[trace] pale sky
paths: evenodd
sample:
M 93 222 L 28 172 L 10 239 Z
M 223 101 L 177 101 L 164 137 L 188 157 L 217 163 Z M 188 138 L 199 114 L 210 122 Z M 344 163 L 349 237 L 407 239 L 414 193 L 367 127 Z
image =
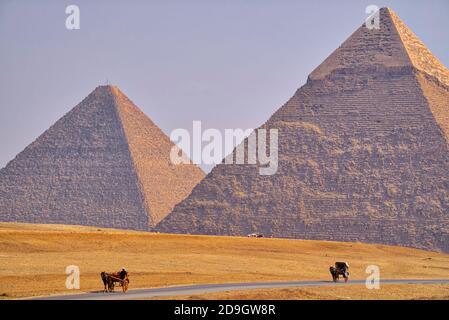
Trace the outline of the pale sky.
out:
M 411 1 L 311 1 L 265 0 L 227 1 L 223 0 L 157 1 L 4 1 L 0 0 L 0 168 L 91 92 L 97 86 L 108 82 L 117 86 L 167 134 L 176 128 L 185 128 L 191 131 L 193 120 L 201 120 L 204 128 L 256 128 L 264 122 L 304 84 L 309 73 L 346 39 L 366 19 L 365 9 L 367 5 L 390 6 L 445 65 L 449 66 L 449 0 Z M 65 7 L 71 4 L 79 5 L 81 13 L 81 30 L 67 30 Z

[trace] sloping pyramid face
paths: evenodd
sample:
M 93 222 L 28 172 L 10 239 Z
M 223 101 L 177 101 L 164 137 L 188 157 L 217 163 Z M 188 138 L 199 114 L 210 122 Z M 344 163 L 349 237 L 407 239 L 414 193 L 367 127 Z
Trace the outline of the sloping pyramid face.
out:
M 169 154 L 172 144 L 166 135 L 125 96 L 114 86 L 100 86 L 31 144 L 4 168 L 0 172 L 0 220 L 21 222 L 71 224 L 144 230 L 151 228 L 170 212 L 176 203 L 186 197 L 203 176 L 203 172 L 193 165 L 174 166 L 170 164 Z
M 261 127 L 268 129 L 273 128 L 279 129 L 279 168 L 275 175 L 261 176 L 256 165 L 218 165 L 195 187 L 190 196 L 180 203 L 156 228 L 163 232 L 238 235 L 260 232 L 267 236 L 383 243 L 449 251 L 449 72 L 426 48 L 390 9 L 384 8 L 380 10 L 380 29 L 370 29 L 362 26 L 310 75 L 306 84 Z

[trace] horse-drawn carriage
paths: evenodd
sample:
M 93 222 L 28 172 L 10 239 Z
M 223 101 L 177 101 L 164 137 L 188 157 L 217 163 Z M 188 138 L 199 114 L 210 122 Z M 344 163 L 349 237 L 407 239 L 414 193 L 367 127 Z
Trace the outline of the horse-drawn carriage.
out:
M 335 266 L 331 266 L 329 269 L 332 276 L 334 283 L 335 281 L 336 283 L 340 276 L 343 276 L 345 282 L 347 282 L 349 279 L 349 264 L 346 262 L 335 262 Z
M 104 286 L 104 292 L 113 292 L 116 285 L 122 288 L 122 290 L 124 293 L 128 290 L 129 282 L 128 272 L 126 270 L 122 269 L 123 270 L 119 272 L 111 273 L 101 272 L 101 278 L 103 282 Z

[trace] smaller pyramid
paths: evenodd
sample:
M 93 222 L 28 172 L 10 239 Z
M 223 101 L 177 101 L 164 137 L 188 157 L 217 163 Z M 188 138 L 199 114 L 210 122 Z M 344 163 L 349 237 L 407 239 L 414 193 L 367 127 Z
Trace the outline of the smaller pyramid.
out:
M 192 189 L 204 176 L 203 171 L 193 164 L 172 165 L 169 156 L 173 144 L 163 132 L 115 86 L 99 86 L 86 98 L 41 135 L 38 139 L 29 145 L 0 171 L 0 220 L 14 222 L 69 224 L 142 230 L 147 230 L 153 227 L 173 209 L 174 205 L 186 197 Z

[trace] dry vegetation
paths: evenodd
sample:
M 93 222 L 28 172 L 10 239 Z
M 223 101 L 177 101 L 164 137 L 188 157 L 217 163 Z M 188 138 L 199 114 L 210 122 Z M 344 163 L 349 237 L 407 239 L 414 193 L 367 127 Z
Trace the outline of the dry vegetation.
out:
M 65 266 L 78 265 L 81 271 L 81 292 L 94 291 L 103 288 L 99 275 L 100 271 L 115 271 L 124 265 L 130 272 L 130 289 L 137 288 L 199 283 L 294 280 L 329 280 L 328 267 L 337 260 L 346 260 L 351 264 L 351 278 L 364 279 L 366 266 L 370 264 L 380 265 L 381 276 L 385 278 L 449 278 L 449 255 L 440 253 L 391 246 L 317 241 L 176 235 L 172 235 L 71 226 L 0 223 L 0 297 L 11 298 L 39 295 L 74 293 L 65 289 Z M 376 298 L 376 293 L 367 293 L 356 285 L 348 287 L 263 290 L 208 295 L 219 298 L 304 298 L 347 298 L 353 290 L 357 290 L 353 297 L 362 298 Z M 428 285 L 409 287 L 388 285 L 395 290 L 387 290 L 387 285 L 381 291 L 392 298 L 448 297 L 448 285 Z M 428 295 L 423 294 L 424 290 L 431 290 Z
M 347 285 L 341 284 L 341 286 L 333 287 L 312 287 L 296 288 L 274 289 L 248 290 L 242 291 L 230 291 L 197 295 L 184 295 L 169 297 L 159 297 L 154 299 L 166 299 L 175 300 L 179 299 L 196 300 L 251 300 L 255 299 L 262 300 L 344 300 L 352 299 L 363 300 L 383 299 L 384 300 L 409 299 L 428 299 L 449 300 L 449 284 L 392 284 L 382 285 L 379 290 L 367 290 L 363 285 Z

